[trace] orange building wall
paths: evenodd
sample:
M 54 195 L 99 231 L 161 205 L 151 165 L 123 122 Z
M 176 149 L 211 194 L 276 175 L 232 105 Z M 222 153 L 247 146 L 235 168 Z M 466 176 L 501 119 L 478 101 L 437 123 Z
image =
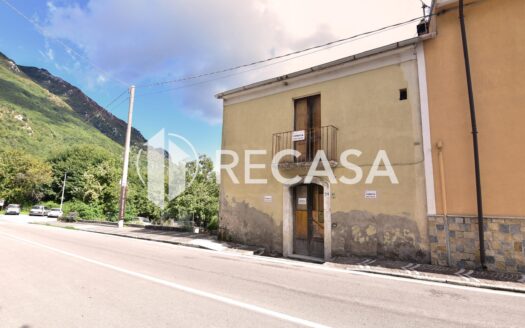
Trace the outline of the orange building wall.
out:
M 525 29 L 524 25 L 525 0 L 485 0 L 465 7 L 465 16 L 470 55 L 471 69 L 478 122 L 482 187 L 485 216 L 525 216 Z M 457 7 L 447 12 L 435 17 L 437 24 L 437 37 L 426 41 L 424 45 L 425 50 L 433 160 L 437 213 L 442 215 L 442 206 L 439 165 L 437 156 L 436 141 L 443 140 L 443 147 L 448 214 L 476 214 L 475 180 L 469 105 Z

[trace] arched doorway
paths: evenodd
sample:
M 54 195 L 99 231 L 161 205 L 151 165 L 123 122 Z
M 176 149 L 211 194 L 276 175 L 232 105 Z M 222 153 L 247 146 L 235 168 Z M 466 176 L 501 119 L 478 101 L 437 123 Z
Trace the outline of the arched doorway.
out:
M 325 223 L 324 186 L 317 184 L 300 184 L 292 187 L 293 221 L 293 253 L 298 255 L 325 258 L 325 247 L 324 243 L 325 229 Z

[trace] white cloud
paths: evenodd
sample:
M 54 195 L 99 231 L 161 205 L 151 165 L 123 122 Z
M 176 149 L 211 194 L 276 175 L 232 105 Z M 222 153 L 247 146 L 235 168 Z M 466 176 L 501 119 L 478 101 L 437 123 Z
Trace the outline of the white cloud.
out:
M 55 59 L 55 57 L 53 49 L 49 47 L 49 46 L 46 41 L 46 47 L 45 51 L 43 51 L 39 50 L 40 55 L 45 59 L 50 61 L 54 61 Z
M 122 80 L 135 82 L 161 80 L 211 71 L 326 42 L 419 15 L 419 0 L 377 1 L 345 0 L 225 0 L 221 1 L 211 0 L 184 1 L 180 0 L 89 0 L 85 6 L 60 4 L 48 2 L 49 11 L 45 28 L 46 34 L 75 44 L 95 66 L 108 73 L 101 75 L 105 78 L 112 76 Z M 219 87 L 226 87 L 254 81 L 347 55 L 352 51 L 395 41 L 412 32 L 414 28 L 384 34 L 372 41 L 366 40 L 355 46 L 346 46 L 270 67 L 261 71 L 254 71 L 235 78 L 235 82 L 215 82 L 177 91 L 185 110 L 193 115 L 214 123 L 221 120 L 221 104 L 212 97 Z
M 53 49 L 49 48 L 48 48 L 45 54 L 46 54 L 47 57 L 52 61 L 53 61 L 55 57 L 54 58 L 54 54 Z
M 97 76 L 97 82 L 100 84 L 104 84 L 107 80 L 105 76 L 100 74 L 100 75 Z

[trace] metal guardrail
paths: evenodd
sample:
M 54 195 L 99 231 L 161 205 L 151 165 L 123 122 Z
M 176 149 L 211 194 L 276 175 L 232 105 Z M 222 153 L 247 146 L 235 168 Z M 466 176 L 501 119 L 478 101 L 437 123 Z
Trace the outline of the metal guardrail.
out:
M 318 150 L 322 150 L 325 154 L 330 162 L 335 162 L 338 160 L 337 147 L 337 133 L 338 129 L 332 125 L 300 131 L 288 131 L 273 134 L 272 147 L 272 152 L 274 156 L 281 151 L 286 150 L 297 150 L 302 154 L 298 157 L 290 156 L 286 156 L 280 161 L 279 165 L 287 165 L 295 163 L 298 164 L 312 162 Z

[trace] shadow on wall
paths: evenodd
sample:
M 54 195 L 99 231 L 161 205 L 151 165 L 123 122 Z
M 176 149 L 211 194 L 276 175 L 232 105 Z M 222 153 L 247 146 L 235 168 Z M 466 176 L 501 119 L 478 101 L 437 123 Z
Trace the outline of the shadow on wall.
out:
M 332 215 L 332 252 L 333 256 L 362 256 L 379 257 L 412 261 L 420 263 L 430 263 L 430 257 L 429 252 L 421 248 L 421 237 L 416 222 L 408 217 L 382 214 L 374 215 L 365 211 L 352 211 L 350 212 L 337 212 Z
M 266 253 L 275 253 L 282 254 L 282 242 L 283 238 L 282 231 L 282 223 L 277 226 L 271 216 L 251 206 L 245 202 L 236 202 L 234 198 L 231 203 L 222 198 L 221 203 L 219 230 L 219 237 L 221 240 L 230 241 L 252 246 L 264 247 Z

